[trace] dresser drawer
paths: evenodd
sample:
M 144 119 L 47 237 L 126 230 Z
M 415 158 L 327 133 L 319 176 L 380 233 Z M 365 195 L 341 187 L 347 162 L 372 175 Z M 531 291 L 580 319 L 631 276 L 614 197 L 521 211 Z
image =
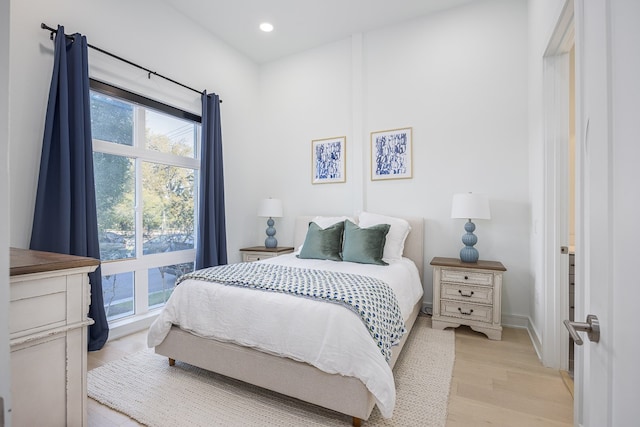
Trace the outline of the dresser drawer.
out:
M 441 282 L 450 282 L 475 285 L 492 286 L 493 282 L 493 273 L 486 273 L 470 271 L 466 271 L 447 269 L 443 268 L 441 271 Z
M 441 295 L 441 299 L 445 299 L 463 301 L 473 303 L 492 304 L 493 298 L 493 288 L 485 286 L 472 286 L 454 283 L 442 283 Z
M 39 328 L 60 326 L 65 324 L 67 315 L 66 276 L 40 279 L 11 283 L 10 294 L 10 307 L 9 332 L 13 334 Z
M 489 323 L 492 323 L 492 315 L 493 307 L 475 304 L 471 304 L 454 301 L 449 301 L 441 300 L 440 309 L 440 315 L 444 317 L 451 317 L 461 319 L 471 320 Z

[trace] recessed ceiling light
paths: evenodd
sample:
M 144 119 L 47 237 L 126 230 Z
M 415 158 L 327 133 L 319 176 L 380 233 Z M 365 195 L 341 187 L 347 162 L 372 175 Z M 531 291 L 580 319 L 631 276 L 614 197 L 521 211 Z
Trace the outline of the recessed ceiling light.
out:
M 263 32 L 269 32 L 273 31 L 274 28 L 273 25 L 267 22 L 263 22 L 265 23 L 261 23 L 259 27 Z

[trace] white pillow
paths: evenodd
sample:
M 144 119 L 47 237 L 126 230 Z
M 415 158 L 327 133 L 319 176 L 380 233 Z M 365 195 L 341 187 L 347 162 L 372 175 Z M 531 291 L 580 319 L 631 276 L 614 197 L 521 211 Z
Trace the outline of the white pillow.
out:
M 355 223 L 352 217 L 344 216 L 335 216 L 331 217 L 325 216 L 316 216 L 311 220 L 323 229 L 333 225 L 339 222 L 343 222 L 347 219 Z
M 387 235 L 383 255 L 383 259 L 388 260 L 401 259 L 403 254 L 405 241 L 411 229 L 409 222 L 403 219 L 365 212 L 362 212 L 359 216 L 359 226 L 364 228 L 379 224 L 389 224 L 390 228 Z

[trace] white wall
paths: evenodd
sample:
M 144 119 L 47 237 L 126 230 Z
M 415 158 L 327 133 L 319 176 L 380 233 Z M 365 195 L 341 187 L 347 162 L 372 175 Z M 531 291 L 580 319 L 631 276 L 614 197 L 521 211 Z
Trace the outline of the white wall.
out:
M 3 418 L 6 426 L 11 424 L 8 410 L 11 404 L 10 395 L 10 369 L 9 336 L 9 240 L 8 234 L 9 224 L 9 174 L 8 139 L 9 133 L 8 129 L 9 121 L 9 42 L 10 38 L 9 23 L 9 1 L 0 1 L 0 398 L 4 399 L 4 411 L 0 413 L 0 425 Z
M 78 0 L 63 0 L 55 2 L 36 0 L 27 2 L 12 2 L 11 18 L 10 67 L 12 78 L 10 102 L 11 119 L 9 156 L 11 160 L 10 180 L 16 184 L 11 187 L 11 245 L 18 247 L 28 247 L 30 237 L 45 116 L 53 59 L 53 42 L 49 40 L 49 33 L 40 29 L 41 21 L 52 27 L 63 24 L 67 33 L 79 32 L 86 36 L 89 43 L 147 67 L 196 89 L 219 93 L 224 102 L 221 107 L 225 163 L 229 166 L 225 170 L 229 252 L 238 260 L 237 249 L 247 238 L 247 217 L 241 214 L 248 210 L 243 192 L 247 174 L 243 166 L 244 156 L 256 139 L 257 68 L 254 63 L 182 16 L 163 2 L 144 0 L 132 2 L 124 0 L 89 2 Z M 166 102 L 200 114 L 200 95 L 154 77 L 147 79 L 148 74 L 89 49 L 90 76 L 112 83 L 157 100 Z
M 504 314 L 528 316 L 526 297 L 530 282 L 527 223 L 529 217 L 527 147 L 526 1 L 488 1 L 459 8 L 368 35 L 365 40 L 367 85 L 365 90 L 366 126 L 368 131 L 413 125 L 414 143 L 414 179 L 407 181 L 367 182 L 367 210 L 422 215 L 427 219 L 425 257 L 427 262 L 435 256 L 457 256 L 460 247 L 464 221 L 449 218 L 452 193 L 469 191 L 488 194 L 493 215 L 490 221 L 477 221 L 478 248 L 482 259 L 499 260 L 507 267 L 503 297 Z M 425 279 L 427 301 L 431 301 L 431 275 Z
M 492 219 L 477 221 L 478 247 L 482 258 L 502 261 L 506 267 L 503 310 L 511 324 L 522 324 L 531 315 L 538 322 L 538 233 L 540 186 L 539 120 L 541 102 L 528 109 L 528 97 L 535 96 L 541 67 L 532 61 L 551 29 L 557 1 L 541 0 L 527 10 L 527 0 L 485 0 L 386 28 L 358 35 L 258 67 L 165 4 L 149 0 L 100 2 L 34 0 L 30 2 L 12 2 L 10 53 L 10 183 L 10 213 L 10 244 L 21 248 L 29 245 L 45 111 L 52 65 L 52 42 L 38 24 L 64 24 L 67 32 L 82 32 L 92 44 L 133 60 L 191 86 L 219 93 L 224 101 L 222 105 L 229 254 L 231 263 L 239 260 L 239 247 L 261 243 L 264 238 L 264 219 L 255 217 L 258 200 L 268 196 L 283 198 L 286 218 L 275 220 L 280 244 L 292 243 L 293 218 L 300 214 L 356 213 L 362 209 L 389 214 L 419 215 L 426 219 L 425 264 L 434 256 L 458 256 L 464 221 L 449 218 L 451 194 L 465 191 L 484 192 L 491 198 Z M 371 182 L 369 176 L 369 132 L 405 126 L 413 127 L 414 179 Z M 108 59 L 90 50 L 91 75 L 159 100 L 178 99 L 179 106 L 199 113 L 198 96 Z M 347 183 L 311 185 L 311 139 L 347 135 Z M 431 269 L 425 269 L 425 301 L 431 303 Z M 532 30 L 528 40 L 528 27 L 543 23 Z
M 351 171 L 353 142 L 351 130 L 351 42 L 346 39 L 281 60 L 262 67 L 260 77 L 261 121 L 261 138 L 256 141 L 250 158 L 257 160 L 255 166 L 257 173 L 253 176 L 256 205 L 260 198 L 271 196 L 283 199 L 284 218 L 277 220 L 278 239 L 281 244 L 291 244 L 294 220 L 296 215 L 313 214 L 323 215 L 338 212 L 353 213 L 356 208 L 352 202 L 353 194 L 357 192 Z M 347 158 L 347 181 L 343 184 L 311 184 L 311 140 L 346 135 Z M 264 219 L 259 219 L 256 244 L 264 240 Z
M 527 81 L 527 1 L 490 0 L 453 9 L 380 30 L 369 32 L 265 65 L 261 70 L 260 88 L 263 105 L 263 135 L 261 155 L 271 160 L 260 172 L 271 180 L 259 184 L 264 192 L 282 198 L 288 208 L 281 222 L 284 226 L 283 239 L 289 239 L 286 230 L 297 214 L 357 213 L 361 209 L 388 214 L 423 216 L 426 220 L 425 259 L 427 266 L 433 256 L 458 257 L 464 221 L 450 219 L 451 196 L 457 192 L 473 191 L 489 194 L 493 219 L 477 221 L 478 248 L 482 259 L 500 260 L 506 267 L 503 309 L 511 323 L 526 324 L 532 276 L 530 265 L 530 210 L 528 182 Z M 414 178 L 409 180 L 370 181 L 369 152 L 370 132 L 401 127 L 413 127 Z M 311 185 L 311 139 L 347 135 L 347 182 L 342 184 Z M 427 267 L 424 280 L 426 302 L 431 303 L 431 269 Z

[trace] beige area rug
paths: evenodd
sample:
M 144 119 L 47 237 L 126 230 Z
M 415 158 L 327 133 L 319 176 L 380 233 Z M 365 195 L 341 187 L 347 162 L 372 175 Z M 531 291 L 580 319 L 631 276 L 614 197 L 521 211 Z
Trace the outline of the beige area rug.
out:
M 179 362 L 173 367 L 169 366 L 166 358 L 146 350 L 91 370 L 88 374 L 88 393 L 90 397 L 133 418 L 139 422 L 153 427 L 202 426 L 345 426 L 352 424 L 350 417 L 287 397 Z M 383 419 L 376 407 L 364 426 L 444 426 L 446 422 L 448 397 L 455 354 L 454 332 L 450 330 L 441 331 L 431 329 L 429 318 L 418 317 L 404 350 L 394 369 L 397 392 L 397 402 L 392 419 Z

